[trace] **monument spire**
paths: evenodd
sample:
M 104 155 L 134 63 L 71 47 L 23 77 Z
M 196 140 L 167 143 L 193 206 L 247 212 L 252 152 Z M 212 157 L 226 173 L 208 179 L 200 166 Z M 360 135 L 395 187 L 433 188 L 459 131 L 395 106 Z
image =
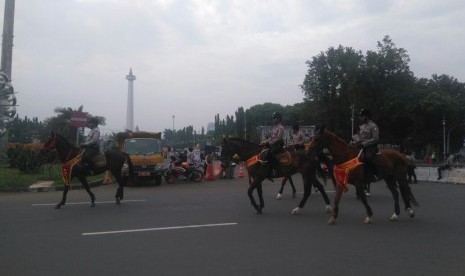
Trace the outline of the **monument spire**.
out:
M 136 78 L 133 74 L 132 72 L 132 68 L 130 68 L 129 74 L 125 77 L 128 81 L 128 90 L 127 107 L 126 128 L 127 130 L 134 131 L 134 120 L 133 99 L 133 83 Z

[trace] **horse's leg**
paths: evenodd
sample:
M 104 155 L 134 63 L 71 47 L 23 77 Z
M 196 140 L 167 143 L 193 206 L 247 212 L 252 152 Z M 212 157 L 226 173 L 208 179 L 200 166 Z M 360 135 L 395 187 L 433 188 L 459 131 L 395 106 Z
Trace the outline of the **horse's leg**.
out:
M 116 203 L 116 204 L 120 204 L 120 203 L 124 196 L 124 180 L 118 173 L 118 172 L 113 173 L 112 171 L 113 176 L 114 175 L 117 182 L 118 183 L 118 187 L 115 195 Z
M 339 203 L 342 195 L 342 188 L 340 185 L 336 185 L 336 192 L 334 202 L 334 206 L 331 217 L 330 218 L 328 221 L 328 224 L 332 225 L 336 223 L 336 220 L 338 216 L 339 207 Z
M 296 189 L 291 176 L 289 176 L 289 182 L 291 185 L 293 192 L 292 197 L 295 198 L 296 196 Z
M 65 205 L 68 191 L 69 189 L 67 185 L 65 185 L 63 191 L 62 199 L 55 207 L 55 209 L 60 209 L 61 207 L 61 206 Z
M 400 214 L 399 198 L 399 194 L 396 187 L 396 183 L 394 178 L 390 176 L 390 177 L 385 178 L 385 180 L 390 191 L 393 197 L 394 201 L 394 205 L 395 211 L 393 215 L 390 218 L 391 221 L 397 221 Z
M 398 182 L 402 198 L 404 202 L 405 208 L 409 217 L 411 218 L 415 217 L 415 213 L 412 207 L 410 202 L 411 196 L 412 194 L 408 183 L 406 179 L 402 178 L 397 180 L 399 181 Z M 413 197 L 413 199 L 416 204 L 416 201 Z
M 259 203 L 260 203 L 259 207 L 259 211 L 260 215 L 262 213 L 262 209 L 265 207 L 264 202 L 263 196 L 262 181 L 260 181 L 257 186 L 257 191 L 259 199 Z
M 94 207 L 95 205 L 95 196 L 91 191 L 89 185 L 85 176 L 79 176 L 78 178 L 83 186 L 85 190 L 86 190 L 89 195 L 91 199 L 91 207 Z
M 281 182 L 281 186 L 280 189 L 277 194 L 276 197 L 277 200 L 280 200 L 282 197 L 284 187 L 288 179 L 288 177 L 283 177 Z
M 296 215 L 300 214 L 300 209 L 302 209 L 311 193 L 311 190 L 312 184 L 308 176 L 304 175 L 303 174 L 304 190 L 304 194 L 298 206 L 291 211 L 291 214 Z
M 367 216 L 364 221 L 365 224 L 370 224 L 372 221 L 371 217 L 373 216 L 372 210 L 368 203 L 367 198 L 365 191 L 365 187 L 362 181 L 356 185 L 356 186 L 357 197 L 358 196 L 366 209 L 367 215 Z
M 251 204 L 257 212 L 259 214 L 262 212 L 259 209 L 259 207 L 256 202 L 253 195 L 253 191 L 257 188 L 256 179 L 255 177 L 252 183 L 249 187 L 248 189 L 248 193 L 247 193 L 251 202 Z
M 328 197 L 324 188 L 322 184 L 315 178 L 313 185 L 314 185 L 321 194 L 324 200 L 326 205 L 325 208 L 326 212 L 329 213 L 333 210 L 332 209 L 329 197 Z

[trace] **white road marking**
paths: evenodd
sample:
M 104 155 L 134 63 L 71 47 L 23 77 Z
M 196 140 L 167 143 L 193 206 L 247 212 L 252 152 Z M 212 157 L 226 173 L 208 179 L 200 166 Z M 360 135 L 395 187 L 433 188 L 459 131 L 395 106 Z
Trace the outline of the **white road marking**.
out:
M 68 203 L 68 202 L 64 205 L 79 205 L 88 204 L 91 202 L 89 201 L 85 202 L 72 202 Z M 58 203 L 45 203 L 43 204 L 33 204 L 30 206 L 54 206 Z M 128 202 L 144 202 L 147 200 L 143 199 L 139 199 L 141 200 L 121 200 L 121 203 Z M 95 201 L 96 204 L 104 204 L 115 203 L 114 199 L 113 201 Z
M 168 227 L 154 228 L 138 229 L 134 229 L 114 231 L 96 232 L 83 233 L 80 235 L 85 236 L 99 235 L 116 234 L 126 233 L 141 232 L 155 231 L 170 230 L 182 229 L 195 228 L 214 227 L 229 226 L 233 226 L 239 224 L 237 223 L 221 223 L 217 224 L 193 225 L 182 226 Z

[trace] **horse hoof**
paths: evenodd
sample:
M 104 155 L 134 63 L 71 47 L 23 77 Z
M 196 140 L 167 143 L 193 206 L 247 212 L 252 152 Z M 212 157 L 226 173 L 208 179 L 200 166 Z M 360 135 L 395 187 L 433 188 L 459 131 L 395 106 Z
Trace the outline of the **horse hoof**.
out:
M 121 199 L 117 197 L 116 197 L 116 204 L 118 204 L 119 206 Z
M 399 218 L 398 218 L 397 214 L 394 213 L 390 218 L 390 221 L 398 221 Z
M 292 198 L 296 198 L 296 194 L 294 192 L 292 195 Z
M 325 209 L 326 213 L 331 213 L 333 209 L 332 208 L 330 205 L 326 205 Z
M 259 208 L 256 212 L 256 214 L 262 214 L 262 210 L 260 209 Z
M 91 207 L 95 207 L 95 203 L 93 201 L 91 204 Z
M 371 218 L 367 216 L 364 221 L 364 224 L 371 224 L 372 223 L 372 219 Z
M 56 209 L 60 209 L 61 208 L 61 204 L 59 204 L 54 207 Z
M 407 211 L 408 215 L 410 218 L 414 218 L 415 217 L 415 213 L 413 209 L 412 208 L 408 208 Z
M 291 212 L 292 215 L 299 215 L 300 213 L 300 209 L 301 208 L 298 207 L 294 208 Z
M 275 200 L 280 200 L 282 198 L 282 194 L 280 193 L 278 193 L 275 198 L 277 199 Z
M 331 216 L 327 223 L 329 224 L 327 225 L 335 225 L 336 223 L 336 219 L 332 216 Z

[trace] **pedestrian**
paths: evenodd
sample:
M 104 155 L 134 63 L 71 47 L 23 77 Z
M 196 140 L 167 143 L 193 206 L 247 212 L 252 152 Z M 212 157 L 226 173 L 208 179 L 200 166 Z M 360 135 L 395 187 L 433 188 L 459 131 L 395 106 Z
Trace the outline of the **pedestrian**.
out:
M 447 169 L 452 169 L 453 161 L 455 156 L 452 154 L 448 154 L 448 157 L 443 165 L 438 167 L 437 172 L 438 170 L 438 176 L 437 180 L 443 179 L 442 178 L 442 176 L 441 171 Z
M 413 183 L 417 183 L 417 177 L 415 171 L 416 167 L 416 163 L 415 156 L 413 152 L 408 151 L 406 152 L 407 166 L 408 182 L 411 183 L 413 178 Z

